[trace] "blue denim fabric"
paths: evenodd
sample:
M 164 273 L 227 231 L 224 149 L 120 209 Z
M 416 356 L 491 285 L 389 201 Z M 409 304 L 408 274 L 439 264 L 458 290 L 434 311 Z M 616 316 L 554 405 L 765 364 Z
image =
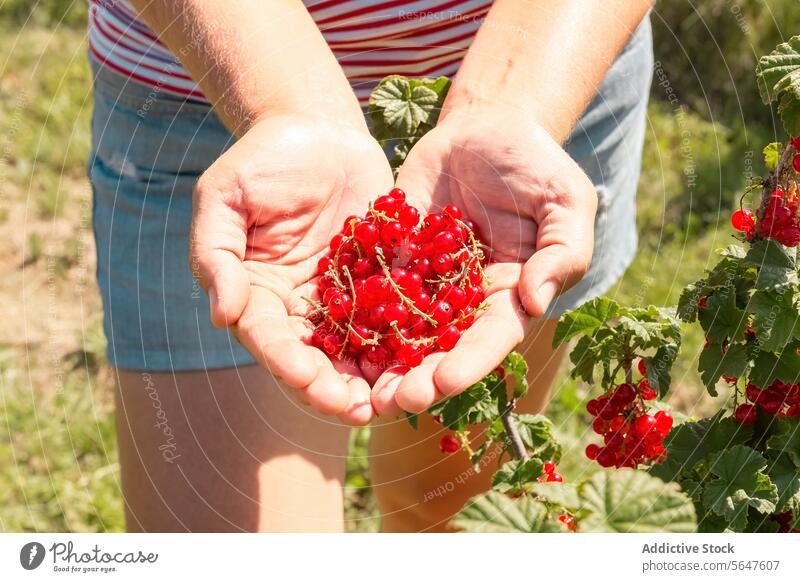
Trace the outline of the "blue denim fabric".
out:
M 208 298 L 193 279 L 188 259 L 192 188 L 199 175 L 234 142 L 209 106 L 180 98 L 129 80 L 93 61 L 94 78 L 93 147 L 88 170 L 94 194 L 93 224 L 97 250 L 97 276 L 104 304 L 104 328 L 108 341 L 108 362 L 117 367 L 130 370 L 173 371 L 221 368 L 255 362 L 227 331 L 214 328 L 210 323 Z M 547 315 L 553 317 L 607 291 L 629 265 L 636 251 L 635 198 L 645 126 L 646 108 L 652 69 L 652 46 L 649 20 L 644 21 L 610 70 L 593 101 L 579 121 L 566 146 L 571 156 L 583 167 L 598 189 L 599 208 L 596 220 L 596 248 L 589 274 L 575 287 L 555 301 Z

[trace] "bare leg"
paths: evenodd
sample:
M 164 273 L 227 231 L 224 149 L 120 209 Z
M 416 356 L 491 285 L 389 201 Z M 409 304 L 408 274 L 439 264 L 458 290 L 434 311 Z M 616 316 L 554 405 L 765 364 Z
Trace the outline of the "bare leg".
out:
M 334 419 L 319 417 L 309 408 L 297 403 L 271 376 L 256 366 L 174 374 L 118 371 L 117 425 L 128 530 L 138 531 L 342 531 L 342 492 L 349 430 Z
M 442 427 L 431 420 L 428 415 L 421 415 L 418 430 L 412 429 L 404 419 L 387 420 L 373 426 L 370 444 L 370 468 L 373 488 L 382 514 L 382 527 L 384 531 L 446 531 L 447 523 L 470 497 L 489 489 L 494 462 L 480 473 L 474 473 L 465 454 L 444 455 L 439 451 L 438 442 L 444 433 Z M 526 357 L 529 369 L 530 392 L 518 404 L 518 411 L 531 413 L 540 412 L 547 403 L 552 385 L 563 357 L 563 349 L 554 351 L 551 346 L 556 320 L 547 320 L 535 325 L 519 349 Z M 473 434 L 480 434 L 484 427 L 476 427 Z

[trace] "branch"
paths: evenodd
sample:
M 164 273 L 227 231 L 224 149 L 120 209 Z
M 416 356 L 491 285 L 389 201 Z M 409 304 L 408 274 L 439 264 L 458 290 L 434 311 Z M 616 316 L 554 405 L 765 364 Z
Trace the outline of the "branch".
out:
M 507 405 L 501 413 L 500 417 L 505 430 L 509 438 L 515 458 L 520 460 L 527 461 L 529 456 L 518 430 L 516 423 L 511 415 L 514 408 L 514 402 L 512 399 Z

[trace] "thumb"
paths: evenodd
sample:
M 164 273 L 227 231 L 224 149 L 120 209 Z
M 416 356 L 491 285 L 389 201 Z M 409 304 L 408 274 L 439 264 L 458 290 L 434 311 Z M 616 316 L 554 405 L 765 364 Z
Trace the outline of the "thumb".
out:
M 564 292 L 581 280 L 588 270 L 592 256 L 592 243 L 581 248 L 576 248 L 566 244 L 553 244 L 536 251 L 523 267 L 519 285 L 519 293 L 520 299 L 528 314 L 534 317 L 542 317 L 555 297 Z
M 189 265 L 193 275 L 209 296 L 211 322 L 218 327 L 227 327 L 237 323 L 249 299 L 250 288 L 248 275 L 243 263 L 246 247 L 246 220 L 244 213 L 231 207 L 219 192 L 207 191 L 198 182 L 193 199 L 193 216 L 190 242 Z

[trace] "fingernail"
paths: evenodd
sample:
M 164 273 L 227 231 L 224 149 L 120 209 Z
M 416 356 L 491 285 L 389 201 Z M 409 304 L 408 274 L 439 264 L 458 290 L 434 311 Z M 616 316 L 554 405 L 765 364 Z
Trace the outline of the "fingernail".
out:
M 558 289 L 557 283 L 551 281 L 547 281 L 541 285 L 537 293 L 537 300 L 539 303 L 543 312 L 547 309 L 555 296 Z

